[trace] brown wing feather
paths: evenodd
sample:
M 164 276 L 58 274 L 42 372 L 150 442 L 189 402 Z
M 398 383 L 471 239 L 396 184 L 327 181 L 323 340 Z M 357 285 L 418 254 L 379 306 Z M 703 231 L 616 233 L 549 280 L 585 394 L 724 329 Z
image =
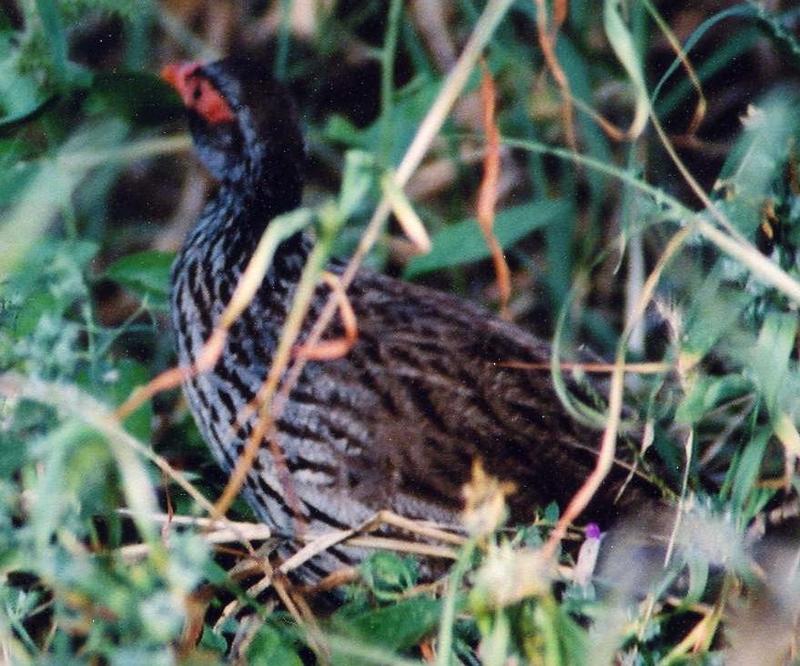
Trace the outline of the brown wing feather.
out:
M 484 309 L 436 291 L 365 271 L 358 274 L 348 294 L 358 319 L 359 340 L 346 359 L 316 366 L 335 384 L 370 386 L 368 402 L 355 411 L 370 439 L 353 473 L 353 492 L 364 495 L 376 509 L 388 506 L 404 513 L 453 517 L 460 507 L 462 485 L 469 479 L 473 459 L 480 458 L 491 475 L 516 482 L 517 491 L 510 500 L 514 520 L 531 519 L 534 508 L 556 499 L 563 507 L 593 468 L 600 433 L 580 426 L 565 411 L 554 392 L 549 372 L 505 367 L 505 361 L 548 362 L 550 347 L 515 326 L 498 319 Z M 592 507 L 592 514 L 609 514 L 617 491 L 629 473 L 624 464 L 617 466 Z M 650 494 L 647 484 L 636 476 L 627 492 L 624 504 Z

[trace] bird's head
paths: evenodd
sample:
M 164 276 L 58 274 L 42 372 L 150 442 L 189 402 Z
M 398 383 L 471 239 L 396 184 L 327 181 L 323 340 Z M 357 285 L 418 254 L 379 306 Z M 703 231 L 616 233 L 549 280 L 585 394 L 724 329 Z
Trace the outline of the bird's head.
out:
M 266 72 L 262 64 L 252 59 L 230 57 L 211 63 L 186 62 L 166 65 L 160 74 L 179 94 L 187 111 L 190 129 L 200 158 L 216 179 L 236 187 L 256 189 L 255 194 L 285 200 L 287 209 L 298 205 L 305 154 L 303 140 L 294 103 L 287 91 Z

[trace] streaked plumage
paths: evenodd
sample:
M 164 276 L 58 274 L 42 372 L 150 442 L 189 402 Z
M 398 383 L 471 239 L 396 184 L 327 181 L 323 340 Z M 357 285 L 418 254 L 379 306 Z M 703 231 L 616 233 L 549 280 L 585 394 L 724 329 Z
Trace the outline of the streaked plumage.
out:
M 507 361 L 543 362 L 549 358 L 548 345 L 477 306 L 438 292 L 362 269 L 347 292 L 358 319 L 359 341 L 344 359 L 308 363 L 277 425 L 294 486 L 310 529 L 351 526 L 386 508 L 408 516 L 457 524 L 463 483 L 469 479 L 473 459 L 479 457 L 490 474 L 515 482 L 518 491 L 509 498 L 514 521 L 532 519 L 535 509 L 555 500 L 563 506 L 592 469 L 599 433 L 580 427 L 566 413 L 552 389 L 549 373 L 504 367 Z M 230 297 L 264 227 L 275 216 L 300 204 L 304 151 L 292 103 L 282 89 L 247 61 L 227 60 L 188 70 L 175 83 L 188 102 L 190 123 L 199 153 L 221 184 L 185 243 L 173 271 L 172 314 L 181 365 L 193 362 Z M 242 409 L 263 383 L 311 241 L 301 233 L 282 244 L 256 297 L 232 329 L 225 350 L 213 371 L 186 382 L 188 401 L 204 437 L 223 469 L 230 472 L 254 423 L 250 418 L 238 433 L 233 426 Z M 294 522 L 268 446 L 262 446 L 245 488 L 245 496 L 258 515 L 281 534 L 291 536 Z M 190 106 L 196 81 L 208 81 L 234 113 L 235 122 L 209 122 Z M 612 501 L 628 471 L 618 466 L 591 507 L 593 515 L 613 514 Z M 649 494 L 646 485 L 636 477 L 625 494 L 625 504 Z M 326 301 L 327 288 L 319 287 L 306 323 L 310 326 Z M 321 564 L 322 573 L 337 563 Z

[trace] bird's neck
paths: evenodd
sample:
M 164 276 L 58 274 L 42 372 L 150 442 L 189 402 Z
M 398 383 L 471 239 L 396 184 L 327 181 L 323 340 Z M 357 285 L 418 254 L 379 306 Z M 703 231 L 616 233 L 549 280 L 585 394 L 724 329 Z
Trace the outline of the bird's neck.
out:
M 247 209 L 259 235 L 268 222 L 274 217 L 293 210 L 301 204 L 303 181 L 302 171 L 303 165 L 297 161 L 302 158 L 271 146 L 268 142 L 253 141 L 246 151 L 246 165 L 241 178 L 237 181 L 223 183 L 223 189 L 229 189 L 230 195 L 238 199 L 241 205 Z M 258 217 L 263 219 L 263 224 L 259 227 Z
M 236 270 L 243 270 L 268 225 L 278 216 L 296 209 L 301 204 L 303 160 L 302 151 L 284 149 L 280 140 L 266 140 L 247 131 L 237 160 L 229 153 L 227 165 L 217 170 L 221 181 L 216 193 L 207 204 L 199 221 L 190 234 L 184 246 L 184 254 L 195 256 L 214 273 L 222 266 Z M 304 263 L 308 252 L 308 243 L 299 237 L 282 243 L 276 251 L 269 277 L 284 266 Z
M 263 233 L 275 217 L 295 209 L 300 204 L 302 187 L 299 175 L 287 169 L 281 174 L 275 174 L 273 169 L 248 172 L 248 180 L 224 181 L 207 205 L 199 221 L 185 242 L 184 252 L 196 256 L 214 272 L 224 265 L 242 271 L 249 261 Z M 310 239 L 301 232 L 279 244 L 274 255 L 272 265 L 267 275 L 267 281 L 299 278 L 298 268 L 302 268 L 311 246 Z

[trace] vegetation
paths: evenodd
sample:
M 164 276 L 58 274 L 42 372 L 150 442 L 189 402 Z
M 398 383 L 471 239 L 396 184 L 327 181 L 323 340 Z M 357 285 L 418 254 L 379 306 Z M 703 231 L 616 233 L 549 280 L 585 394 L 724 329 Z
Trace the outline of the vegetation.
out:
M 789 3 L 669 3 L 574 0 L 449 0 L 438 3 L 300 1 L 216 3 L 199 0 L 17 0 L 0 17 L 0 659 L 9 663 L 215 663 L 219 662 L 379 664 L 788 663 L 796 656 L 800 607 L 796 528 L 800 434 L 797 307 L 800 302 L 800 106 L 797 93 L 800 12 Z M 166 312 L 171 257 L 209 190 L 208 179 L 190 155 L 178 101 L 154 73 L 164 62 L 245 49 L 264 55 L 301 101 L 309 144 L 310 182 L 301 222 L 314 223 L 323 249 L 347 257 L 367 237 L 369 265 L 486 302 L 554 343 L 553 376 L 575 418 L 593 422 L 609 447 L 620 433 L 642 450 L 642 467 L 664 487 L 671 510 L 622 520 L 614 552 L 592 578 L 596 529 L 577 518 L 561 542 L 564 507 L 541 507 L 533 524 L 511 531 L 502 527 L 502 488 L 477 474 L 465 520 L 470 529 L 459 544 L 430 542 L 450 570 L 429 582 L 413 556 L 378 550 L 346 583 L 333 611 L 317 596 L 312 607 L 278 575 L 272 579 L 258 544 L 265 536 L 240 501 L 226 515 L 236 525 L 203 522 L 224 487 L 176 388 L 157 392 L 120 420 L 113 410 L 174 362 Z M 566 393 L 561 377 L 583 342 L 609 359 L 602 410 Z M 641 537 L 664 530 L 657 567 L 645 553 Z M 497 238 L 509 263 L 508 283 L 492 250 L 486 238 Z M 385 196 L 396 214 L 389 226 L 372 212 Z M 486 45 L 458 59 L 471 34 Z M 467 77 L 445 76 L 461 62 Z M 429 234 L 432 250 L 416 253 Z

